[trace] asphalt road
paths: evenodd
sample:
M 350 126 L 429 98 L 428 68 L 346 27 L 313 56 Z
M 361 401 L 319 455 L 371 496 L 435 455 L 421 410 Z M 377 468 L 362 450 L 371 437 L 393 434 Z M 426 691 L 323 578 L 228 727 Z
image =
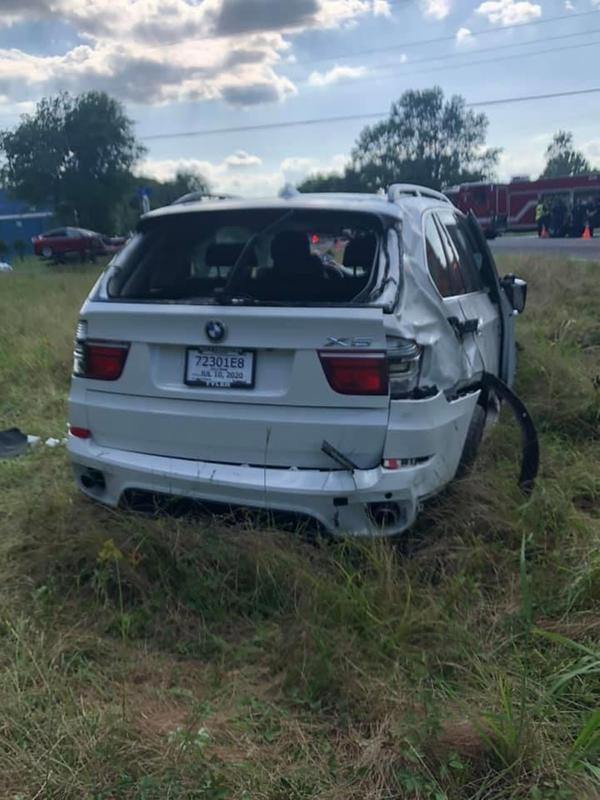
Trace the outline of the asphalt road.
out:
M 600 260 L 600 236 L 596 235 L 592 240 L 576 239 L 542 239 L 534 235 L 522 235 L 512 236 L 508 234 L 489 242 L 491 249 L 495 254 L 534 255 L 547 255 L 551 257 L 573 258 L 579 260 Z

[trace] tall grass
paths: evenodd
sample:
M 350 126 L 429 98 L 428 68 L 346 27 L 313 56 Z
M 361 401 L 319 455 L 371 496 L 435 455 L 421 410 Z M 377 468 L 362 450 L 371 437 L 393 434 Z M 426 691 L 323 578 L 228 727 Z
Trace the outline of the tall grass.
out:
M 472 473 L 429 507 L 403 543 L 309 542 L 291 534 L 247 525 L 237 528 L 206 517 L 151 518 L 99 508 L 77 496 L 63 451 L 40 449 L 0 467 L 0 798 L 103 798 L 369 799 L 446 800 L 591 800 L 599 795 L 600 618 L 598 578 L 600 574 L 600 451 L 597 377 L 600 373 L 600 272 L 596 265 L 531 262 L 504 264 L 531 281 L 531 303 L 518 328 L 521 343 L 519 389 L 540 425 L 543 457 L 541 478 L 532 497 L 524 500 L 516 487 L 518 433 L 507 418 L 489 437 Z M 64 430 L 72 330 L 81 298 L 95 277 L 88 272 L 11 276 L 0 282 L 0 413 L 3 423 L 50 435 Z

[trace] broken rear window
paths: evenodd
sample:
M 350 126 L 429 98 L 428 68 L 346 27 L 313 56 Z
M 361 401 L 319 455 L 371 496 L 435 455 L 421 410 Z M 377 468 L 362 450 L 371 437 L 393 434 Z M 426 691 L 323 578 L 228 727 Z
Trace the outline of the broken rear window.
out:
M 140 232 L 113 262 L 113 273 L 108 286 L 109 297 L 126 300 L 166 302 L 225 302 L 230 301 L 286 304 L 363 302 L 376 279 L 383 229 L 380 219 L 371 213 L 278 210 L 218 211 L 169 215 L 144 220 Z

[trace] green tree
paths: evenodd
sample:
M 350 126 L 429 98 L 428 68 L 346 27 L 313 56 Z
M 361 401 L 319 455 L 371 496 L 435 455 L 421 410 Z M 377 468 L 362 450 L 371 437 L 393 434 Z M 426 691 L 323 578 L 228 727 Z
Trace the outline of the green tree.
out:
M 0 148 L 5 160 L 2 177 L 7 188 L 16 196 L 34 205 L 51 204 L 61 222 L 76 222 L 83 226 L 110 232 L 113 226 L 114 209 L 131 186 L 131 168 L 145 151 L 135 138 L 132 121 L 127 117 L 121 104 L 103 92 L 91 91 L 75 97 L 65 93 L 40 100 L 33 114 L 23 116 L 16 128 L 0 133 Z
M 367 187 L 360 173 L 348 165 L 342 173 L 316 173 L 306 178 L 298 187 L 301 192 L 358 192 L 365 191 Z
M 351 156 L 351 163 L 342 175 L 336 174 L 314 176 L 303 183 L 300 190 L 328 190 L 331 185 L 337 190 L 379 191 L 396 182 L 415 183 L 437 189 L 460 182 L 491 177 L 496 166 L 500 150 L 496 149 L 484 149 L 488 125 L 487 116 L 467 109 L 464 98 L 455 95 L 446 101 L 440 87 L 424 90 L 409 90 L 392 104 L 389 117 L 374 125 L 366 127 L 359 136 Z
M 205 177 L 198 173 L 182 170 L 177 172 L 174 181 L 165 182 L 161 184 L 162 193 L 165 197 L 165 202 L 172 202 L 184 195 L 191 192 L 195 192 L 210 193 L 210 187 L 209 183 Z
M 590 163 L 580 151 L 575 150 L 572 132 L 560 130 L 555 133 L 551 142 L 548 146 L 545 153 L 546 159 L 546 165 L 541 177 L 550 178 L 581 175 L 593 172 Z

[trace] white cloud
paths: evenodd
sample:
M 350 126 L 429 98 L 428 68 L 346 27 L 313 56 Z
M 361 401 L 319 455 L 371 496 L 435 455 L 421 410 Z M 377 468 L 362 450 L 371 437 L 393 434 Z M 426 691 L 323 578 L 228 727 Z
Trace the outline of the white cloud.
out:
M 570 1 L 572 0 L 565 0 L 564 5 L 565 10 L 570 11 L 574 11 L 575 9 L 575 5 Z
M 5 94 L 14 101 L 30 100 L 34 97 L 61 89 L 76 91 L 95 88 L 107 91 L 122 100 L 146 104 L 156 104 L 184 100 L 222 99 L 235 107 L 280 101 L 297 92 L 291 80 L 277 73 L 278 66 L 288 59 L 293 35 L 309 29 L 338 27 L 368 15 L 381 15 L 389 12 L 388 0 L 31 0 L 0 0 L 0 27 L 16 23 L 58 18 L 72 27 L 84 43 L 61 55 L 41 56 L 22 50 L 0 50 L 0 95 Z
M 524 0 L 485 0 L 474 12 L 487 18 L 492 24 L 509 25 L 518 24 L 539 18 L 542 14 L 542 10 L 541 5 Z
M 512 143 L 510 147 L 502 150 L 500 154 L 498 166 L 498 177 L 501 182 L 507 182 L 516 176 L 528 176 L 534 179 L 543 171 L 545 164 L 545 150 L 551 139 L 551 133 L 541 133 Z
M 225 159 L 225 163 L 230 169 L 260 166 L 262 163 L 262 159 L 255 155 L 250 154 L 243 150 L 239 150 L 234 153 Z
M 456 35 L 456 40 L 457 44 L 462 45 L 467 44 L 472 42 L 474 38 L 471 29 L 464 27 L 462 27 L 457 30 Z
M 373 0 L 373 12 L 375 16 L 383 16 L 390 17 L 392 12 L 390 4 L 388 0 Z
M 595 139 L 582 143 L 581 149 L 586 157 L 591 161 L 592 166 L 597 168 L 600 164 L 600 138 Z
M 286 183 L 298 184 L 308 176 L 321 172 L 341 172 L 348 163 L 348 155 L 339 154 L 324 162 L 316 158 L 304 157 L 288 157 L 281 162 L 280 167 Z
M 328 86 L 342 81 L 355 79 L 363 76 L 367 74 L 367 69 L 363 66 L 356 67 L 344 66 L 336 66 L 323 73 L 316 71 L 312 72 L 309 77 L 308 82 L 311 86 L 321 87 Z
M 437 20 L 441 20 L 445 18 L 449 15 L 451 7 L 451 0 L 422 0 L 422 5 L 424 16 Z
M 75 25 L 78 30 L 93 35 L 133 31 L 140 38 L 154 41 L 158 44 L 173 39 L 176 34 L 185 39 L 190 36 L 236 36 L 242 34 L 270 31 L 280 32 L 301 30 L 311 27 L 327 27 L 336 26 L 364 15 L 381 13 L 384 6 L 389 4 L 387 0 L 201 0 L 67 0 L 2 0 L 4 23 L 9 19 L 31 19 L 60 16 L 62 20 Z
M 347 156 L 337 155 L 326 161 L 301 157 L 288 157 L 281 162 L 278 167 L 270 171 L 246 170 L 232 171 L 230 164 L 231 155 L 219 163 L 195 159 L 148 159 L 140 163 L 135 170 L 137 174 L 165 181 L 174 178 L 178 171 L 183 171 L 203 175 L 208 181 L 214 191 L 250 197 L 274 196 L 288 183 L 297 184 L 309 175 L 323 171 L 341 171 L 347 162 Z

